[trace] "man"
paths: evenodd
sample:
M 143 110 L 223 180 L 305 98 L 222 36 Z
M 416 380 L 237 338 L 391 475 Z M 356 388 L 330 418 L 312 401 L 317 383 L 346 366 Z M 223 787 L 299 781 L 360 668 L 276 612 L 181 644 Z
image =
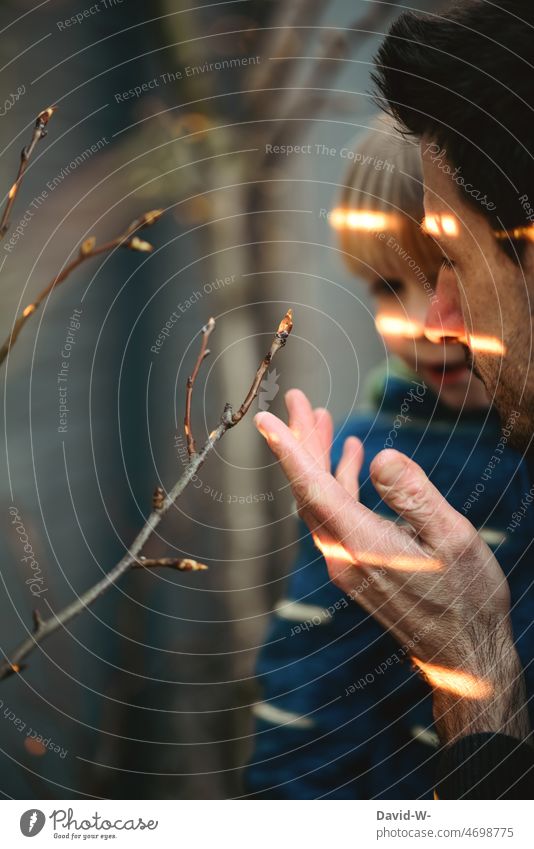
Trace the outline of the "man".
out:
M 423 632 L 412 659 L 433 687 L 434 716 L 444 748 L 438 780 L 439 798 L 527 798 L 534 768 L 521 665 L 514 647 L 509 618 L 510 601 L 506 580 L 495 558 L 466 519 L 451 508 L 414 463 L 394 450 L 382 451 L 371 464 L 371 477 L 380 497 L 408 523 L 408 529 L 381 520 L 357 502 L 357 482 L 362 447 L 354 440 L 348 440 L 334 478 L 330 473 L 331 422 L 325 411 L 313 411 L 304 395 L 296 390 L 288 393 L 289 428 L 268 412 L 257 415 L 256 422 L 289 479 L 299 507 L 326 558 L 331 578 L 375 617 L 404 645 Z M 437 283 L 437 297 L 426 318 L 426 334 L 436 342 L 450 337 L 463 345 L 518 446 L 531 450 L 534 425 L 534 370 L 531 363 L 534 284 L 534 122 L 534 12 L 530 0 L 501 0 L 500 5 L 468 0 L 443 17 L 404 14 L 393 27 L 378 54 L 375 79 L 391 110 L 407 129 L 422 140 L 425 183 L 425 227 L 441 246 L 446 259 Z M 431 617 L 435 627 L 425 633 L 423 625 Z

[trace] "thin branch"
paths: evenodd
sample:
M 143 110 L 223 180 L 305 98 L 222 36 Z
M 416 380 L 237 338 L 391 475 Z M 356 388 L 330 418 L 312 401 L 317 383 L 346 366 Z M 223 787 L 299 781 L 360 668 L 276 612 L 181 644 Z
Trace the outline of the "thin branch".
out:
M 186 399 L 185 408 L 184 427 L 189 457 L 192 457 L 196 452 L 196 446 L 191 425 L 191 404 L 193 387 L 201 365 L 204 359 L 211 353 L 207 347 L 208 339 L 215 326 L 215 320 L 211 316 L 206 325 L 201 329 L 202 339 L 200 351 L 193 371 L 190 377 L 188 377 L 186 387 Z
M 121 577 L 132 569 L 144 566 L 165 566 L 192 571 L 202 570 L 203 564 L 198 564 L 194 561 L 177 561 L 170 558 L 143 560 L 140 556 L 142 550 L 165 515 L 195 476 L 220 439 L 243 418 L 257 394 L 261 380 L 277 351 L 284 346 L 292 329 L 292 313 L 289 309 L 276 333 L 269 351 L 262 361 L 247 395 L 239 410 L 234 414 L 230 403 L 225 405 L 219 424 L 209 435 L 202 449 L 191 457 L 182 475 L 169 492 L 162 497 L 157 489 L 157 505 L 149 515 L 144 525 L 122 558 L 105 577 L 57 614 L 52 611 L 49 619 L 43 620 L 38 613 L 33 616 L 34 632 L 7 656 L 0 666 L 0 681 L 25 669 L 23 662 L 40 643 L 81 613 L 112 587 Z M 177 563 L 197 565 L 176 566 Z
M 22 149 L 20 156 L 20 162 L 18 172 L 14 183 L 8 193 L 7 200 L 0 222 L 0 237 L 3 237 L 9 228 L 9 217 L 24 175 L 34 150 L 40 140 L 46 136 L 47 132 L 47 124 L 58 107 L 52 106 L 42 111 L 37 117 L 30 143 Z
M 263 359 L 257 371 L 255 378 L 249 391 L 239 410 L 232 417 L 232 426 L 238 423 L 248 411 L 254 399 L 257 397 L 261 382 L 277 351 L 286 344 L 287 339 L 293 327 L 293 314 L 291 309 L 289 309 L 280 324 L 273 340 L 270 350 Z
M 95 237 L 88 237 L 80 246 L 78 256 L 47 284 L 34 301 L 25 307 L 14 323 L 11 332 L 0 348 L 0 365 L 4 362 L 29 317 L 33 314 L 52 291 L 69 277 L 72 272 L 85 261 L 120 246 L 142 252 L 149 252 L 153 250 L 153 246 L 149 242 L 142 240 L 135 234 L 140 230 L 155 223 L 164 212 L 160 209 L 148 212 L 131 223 L 124 233 L 107 242 L 97 246 Z
M 166 567 L 181 571 L 204 571 L 208 569 L 208 566 L 192 559 L 186 558 L 177 559 L 168 557 L 164 558 L 148 558 L 141 556 L 136 563 L 133 564 L 133 568 L 139 567 L 154 568 Z

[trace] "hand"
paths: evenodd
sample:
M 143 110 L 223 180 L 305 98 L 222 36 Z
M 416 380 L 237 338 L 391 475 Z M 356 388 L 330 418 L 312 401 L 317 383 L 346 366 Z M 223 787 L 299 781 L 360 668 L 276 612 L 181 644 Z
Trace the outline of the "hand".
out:
M 383 625 L 409 651 L 415 664 L 434 688 L 434 711 L 440 735 L 446 741 L 477 730 L 496 730 L 522 737 L 528 733 L 521 668 L 513 643 L 509 617 L 510 601 L 507 581 L 496 559 L 468 520 L 452 508 L 415 463 L 395 450 L 383 450 L 373 459 L 370 470 L 372 483 L 384 502 L 402 518 L 406 526 L 380 518 L 358 502 L 358 477 L 363 459 L 363 446 L 354 436 L 346 440 L 335 477 L 330 472 L 330 449 L 333 433 L 332 419 L 325 409 L 313 410 L 304 394 L 293 389 L 285 395 L 290 427 L 269 413 L 259 413 L 254 420 L 281 465 L 291 485 L 300 515 L 304 518 L 326 560 L 331 579 Z

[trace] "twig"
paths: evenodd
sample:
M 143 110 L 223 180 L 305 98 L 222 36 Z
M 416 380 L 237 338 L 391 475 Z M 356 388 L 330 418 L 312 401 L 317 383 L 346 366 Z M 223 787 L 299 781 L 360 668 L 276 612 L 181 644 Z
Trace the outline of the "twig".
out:
M 49 619 L 43 620 L 37 612 L 33 615 L 34 632 L 7 656 L 0 666 L 0 681 L 25 669 L 23 662 L 40 643 L 86 609 L 113 586 L 122 576 L 133 568 L 167 566 L 183 570 L 200 571 L 204 565 L 188 560 L 179 561 L 168 558 L 143 560 L 140 555 L 145 545 L 164 516 L 194 477 L 219 440 L 243 418 L 258 393 L 259 385 L 264 374 L 277 351 L 284 346 L 292 329 L 292 311 L 288 310 L 276 333 L 269 351 L 262 361 L 247 396 L 235 415 L 230 404 L 226 404 L 218 426 L 211 433 L 200 451 L 192 456 L 182 475 L 169 492 L 161 498 L 158 491 L 158 506 L 151 512 L 142 528 L 123 557 L 105 577 L 57 614 L 52 611 Z
M 208 569 L 208 566 L 192 559 L 186 558 L 179 559 L 173 558 L 148 558 L 141 556 L 136 563 L 132 566 L 142 568 L 142 567 L 151 568 L 167 567 L 175 569 L 179 571 L 204 571 Z
M 54 288 L 58 286 L 81 264 L 87 260 L 120 246 L 133 250 L 144 252 L 151 252 L 154 248 L 149 242 L 142 240 L 136 235 L 137 231 L 153 224 L 162 216 L 163 210 L 157 209 L 146 213 L 131 223 L 124 233 L 107 242 L 97 246 L 95 237 L 89 237 L 82 243 L 77 257 L 67 265 L 63 269 L 39 294 L 36 299 L 25 308 L 15 321 L 10 334 L 5 340 L 0 349 L 0 365 L 4 362 L 29 317 L 34 313 Z
M 34 150 L 40 140 L 46 136 L 47 132 L 47 124 L 58 107 L 52 106 L 44 110 L 37 116 L 31 140 L 28 146 L 23 148 L 20 155 L 20 162 L 18 172 L 15 180 L 8 194 L 5 208 L 0 221 L 0 237 L 3 237 L 9 228 L 9 217 L 24 175 Z
M 293 326 L 293 314 L 291 309 L 289 309 L 279 326 L 272 343 L 271 348 L 262 361 L 257 371 L 255 378 L 249 391 L 244 401 L 239 409 L 232 417 L 232 426 L 238 423 L 246 414 L 252 403 L 258 394 L 261 382 L 273 358 L 278 350 L 284 346 L 291 331 Z
M 215 326 L 215 321 L 212 316 L 201 330 L 202 336 L 202 341 L 200 351 L 193 371 L 190 377 L 188 377 L 186 387 L 186 399 L 185 408 L 184 427 L 187 444 L 188 453 L 191 458 L 196 452 L 196 446 L 191 426 L 191 405 L 193 386 L 203 360 L 211 353 L 207 347 L 209 337 Z

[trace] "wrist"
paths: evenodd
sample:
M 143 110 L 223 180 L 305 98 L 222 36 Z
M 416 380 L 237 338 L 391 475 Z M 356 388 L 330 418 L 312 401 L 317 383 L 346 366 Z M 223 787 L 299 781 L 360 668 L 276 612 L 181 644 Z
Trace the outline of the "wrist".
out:
M 470 654 L 464 654 L 463 658 L 469 658 L 470 674 L 484 684 L 480 688 L 480 694 L 469 697 L 436 686 L 433 691 L 433 712 L 438 734 L 443 744 L 450 744 L 467 735 L 489 733 L 497 733 L 524 740 L 530 735 L 530 727 L 523 670 L 514 645 L 510 628 L 507 623 L 504 627 L 499 626 L 494 633 L 491 647 L 486 642 L 473 649 Z

